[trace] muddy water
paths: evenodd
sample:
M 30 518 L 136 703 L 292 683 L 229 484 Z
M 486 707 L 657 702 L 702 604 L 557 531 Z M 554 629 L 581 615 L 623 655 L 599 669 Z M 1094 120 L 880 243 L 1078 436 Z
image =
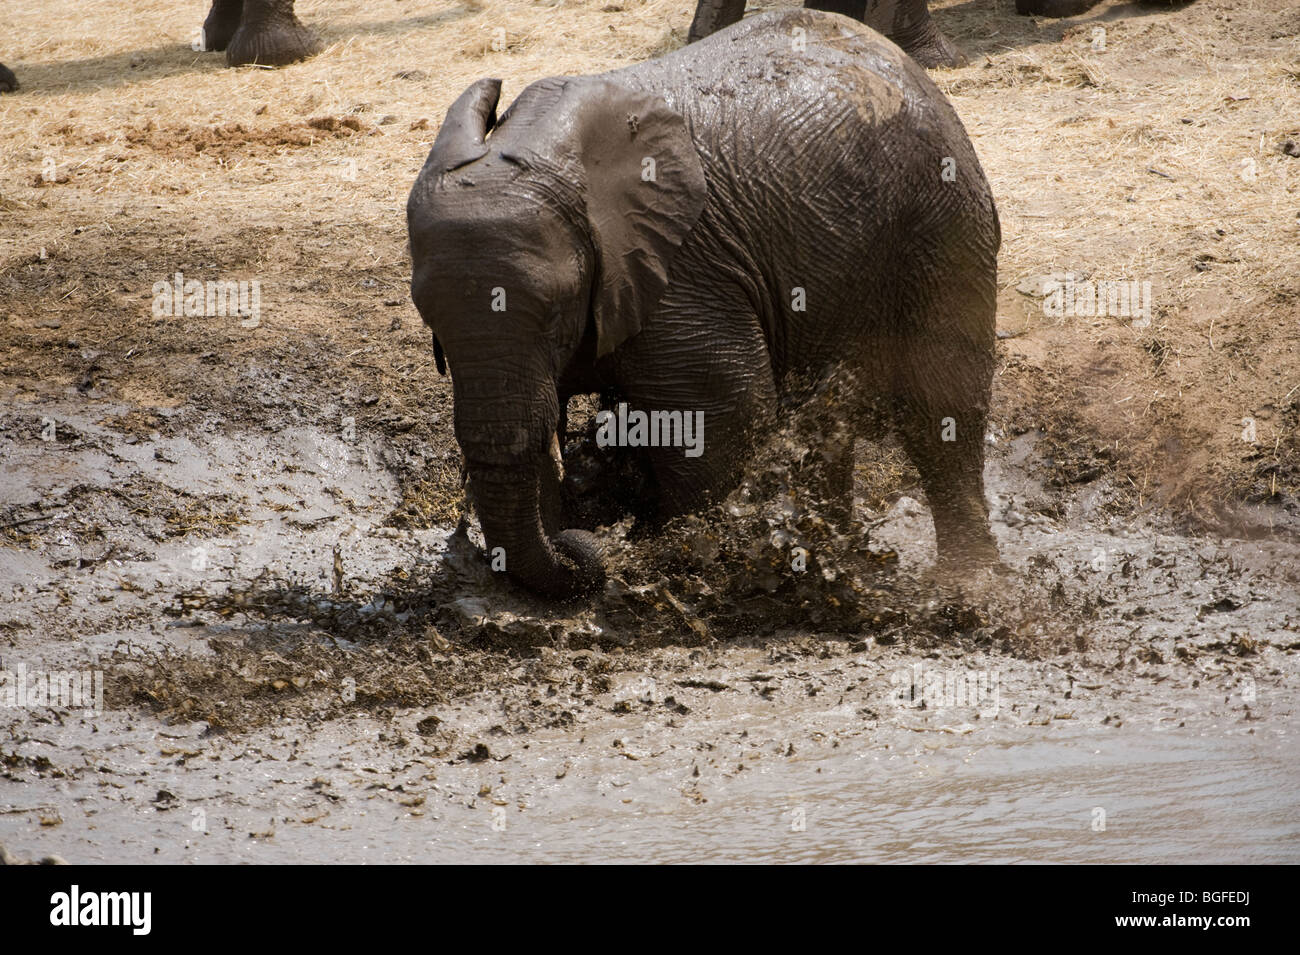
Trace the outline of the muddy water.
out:
M 419 810 L 396 805 L 381 788 L 395 783 L 413 791 L 411 770 L 380 758 L 374 733 L 354 724 L 316 739 L 290 762 L 264 740 L 253 740 L 251 756 L 222 755 L 238 768 L 212 781 L 202 759 L 179 768 L 156 754 L 187 749 L 187 742 L 169 741 L 122 769 L 139 778 L 124 791 L 71 784 L 10 786 L 9 799 L 38 799 L 65 819 L 57 829 L 35 829 L 10 813 L 0 823 L 6 846 L 32 855 L 53 851 L 81 861 L 301 861 L 798 862 L 1300 862 L 1300 821 L 1296 806 L 1297 726 L 1290 722 L 1265 730 L 1208 725 L 1201 729 L 1070 729 L 998 731 L 978 738 L 940 734 L 917 744 L 888 731 L 860 744 L 809 748 L 789 758 L 750 752 L 726 767 L 709 764 L 694 746 L 644 750 L 636 761 L 612 754 L 598 727 L 531 742 L 490 767 L 440 768 Z M 679 735 L 725 749 L 737 726 L 755 724 L 738 712 L 727 725 L 691 725 Z M 784 716 L 758 731 L 790 734 Z M 361 769 L 357 779 L 344 783 L 339 764 Z M 483 794 L 485 787 L 510 794 L 507 801 Z M 194 832 L 198 809 L 208 831 Z M 175 800 L 156 797 L 159 791 L 186 795 Z M 881 736 L 898 744 L 885 750 Z
M 1221 541 L 1106 520 L 1097 493 L 1053 497 L 1050 517 L 1035 504 L 1051 494 L 1036 482 L 1032 437 L 994 448 L 989 473 L 996 535 L 1013 577 L 1000 585 L 1029 601 L 1064 592 L 1057 629 L 1078 631 L 1079 650 L 1037 655 L 968 640 L 882 639 L 791 630 L 761 641 L 652 649 L 544 647 L 532 655 L 473 651 L 495 676 L 482 689 L 355 706 L 345 711 L 293 709 L 272 720 L 216 733 L 208 720 L 188 720 L 164 687 L 141 683 L 102 714 L 36 708 L 0 710 L 0 844 L 22 857 L 55 853 L 71 861 L 779 861 L 1300 862 L 1300 721 L 1296 709 L 1300 547 L 1287 541 Z M 318 596 L 330 595 L 334 547 L 342 549 L 350 592 L 372 612 L 394 569 L 437 565 L 446 531 L 398 532 L 379 526 L 397 496 L 392 482 L 334 439 L 307 428 L 263 435 L 144 439 L 106 454 L 92 417 L 68 417 L 84 446 L 62 449 L 57 470 L 35 439 L 6 446 L 5 503 L 35 508 L 55 503 L 106 528 L 116 550 L 69 518 L 29 540 L 0 546 L 0 646 L 5 664 L 76 668 L 118 658 L 107 670 L 159 650 L 205 662 L 218 641 L 238 641 L 277 661 L 322 636 L 302 622 L 176 609 L 178 592 L 240 585 L 270 575 L 303 579 Z M 933 552 L 927 513 L 905 498 L 884 515 L 875 537 L 899 552 L 903 574 L 922 574 Z M 924 708 L 898 690 L 916 672 L 973 678 L 991 692 L 974 701 L 931 696 Z M 204 532 L 153 533 L 147 501 L 165 511 L 206 501 Z M 357 680 L 399 681 L 412 662 L 398 656 L 395 670 L 356 670 Z M 338 634 L 328 640 L 342 656 L 386 648 Z M 451 646 L 428 665 L 448 668 L 470 650 Z M 470 586 L 464 598 L 489 605 L 501 598 Z M 123 509 L 108 486 L 124 487 L 137 509 Z M 196 569 L 192 549 L 207 542 L 209 564 Z M 184 690 L 215 709 L 197 679 Z
M 973 863 L 1189 862 L 1288 863 L 1300 862 L 1300 826 L 1295 799 L 1297 744 L 1294 731 L 1266 739 L 1215 738 L 1177 732 L 1112 739 L 1093 734 L 1030 736 L 993 745 L 952 744 L 909 757 L 850 752 L 780 764 L 770 772 L 743 774 L 717 790 L 705 806 L 609 806 L 609 799 L 591 799 L 520 822 L 507 833 L 485 832 L 479 820 L 430 841 L 429 848 L 441 858 L 644 861 Z

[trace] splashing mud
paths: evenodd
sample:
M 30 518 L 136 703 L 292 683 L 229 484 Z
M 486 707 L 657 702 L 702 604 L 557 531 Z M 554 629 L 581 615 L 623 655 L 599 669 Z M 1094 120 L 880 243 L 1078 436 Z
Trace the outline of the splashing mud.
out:
M 709 509 L 648 528 L 626 518 L 603 528 L 611 570 L 603 592 L 561 605 L 531 597 L 488 568 L 477 526 L 465 512 L 437 558 L 410 571 L 395 566 L 377 591 L 355 578 L 356 555 L 344 545 L 334 546 L 324 585 L 310 585 L 296 574 L 265 567 L 250 579 L 179 591 L 166 613 L 181 620 L 238 617 L 305 628 L 290 647 L 283 640 L 211 641 L 216 660 L 164 654 L 139 667 L 120 654 L 128 699 L 230 729 L 245 729 L 292 713 L 332 717 L 355 707 L 398 707 L 445 699 L 490 683 L 491 666 L 445 666 L 447 649 L 499 651 L 535 658 L 543 648 L 561 651 L 707 646 L 738 640 L 756 642 L 793 628 L 865 645 L 995 649 L 1031 660 L 1089 646 L 1083 621 L 1096 613 L 1085 596 L 1002 572 L 960 582 L 943 582 L 922 567 L 902 572 L 896 550 L 872 542 L 871 524 L 841 521 L 813 489 L 821 486 L 815 471 L 825 463 L 816 435 L 835 432 L 825 402 L 814 401 L 798 413 L 756 453 L 737 489 Z M 356 698 L 341 701 L 336 689 L 346 670 L 356 684 Z M 579 442 L 572 455 L 590 454 L 592 445 Z

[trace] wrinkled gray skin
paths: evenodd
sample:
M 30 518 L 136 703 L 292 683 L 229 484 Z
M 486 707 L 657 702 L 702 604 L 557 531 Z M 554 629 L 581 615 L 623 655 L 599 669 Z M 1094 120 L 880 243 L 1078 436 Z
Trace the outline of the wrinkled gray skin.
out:
M 930 16 L 926 0 L 805 0 L 806 8 L 842 14 L 863 22 L 891 39 L 925 67 L 963 65 L 967 59 L 936 26 Z M 688 34 L 688 42 L 694 42 L 742 19 L 746 0 L 698 0 L 696 12 Z
M 924 483 L 944 563 L 976 564 L 996 559 L 982 483 L 983 441 L 994 355 L 998 219 L 987 181 L 954 109 L 916 63 L 878 35 L 841 16 L 795 10 L 761 14 L 657 60 L 596 76 L 551 78 L 531 84 L 497 120 L 500 80 L 479 80 L 453 104 L 408 200 L 413 299 L 452 372 L 456 435 L 465 456 L 472 494 L 489 549 L 504 548 L 508 574 L 538 592 L 563 598 L 598 584 L 604 575 L 595 536 L 564 527 L 559 507 L 560 466 L 557 435 L 569 397 L 591 393 L 644 410 L 705 412 L 705 451 L 697 458 L 672 447 L 645 448 L 661 517 L 694 510 L 734 487 L 754 441 L 815 381 L 844 365 L 867 387 L 841 410 L 854 435 L 869 433 L 872 405 L 885 404 Z M 852 448 L 838 453 L 839 494 L 851 493 Z M 954 419 L 956 441 L 941 440 L 946 418 Z M 806 311 L 793 311 L 795 289 L 804 289 Z M 796 27 L 806 30 L 806 49 L 795 51 Z
M 298 20 L 294 12 L 294 0 L 215 0 L 203 25 L 205 48 L 212 51 L 226 50 L 228 64 L 232 66 L 251 64 L 281 66 L 310 57 L 319 51 L 320 43 L 315 34 Z

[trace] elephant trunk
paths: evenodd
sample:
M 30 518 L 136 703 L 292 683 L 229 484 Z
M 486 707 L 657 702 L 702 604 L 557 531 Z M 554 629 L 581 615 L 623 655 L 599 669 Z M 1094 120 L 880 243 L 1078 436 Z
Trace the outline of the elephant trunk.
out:
M 549 459 L 530 468 L 469 464 L 470 481 L 474 502 L 492 562 L 504 558 L 504 569 L 517 582 L 542 595 L 561 599 L 576 596 L 600 585 L 604 578 L 604 566 L 600 549 L 593 535 L 578 530 L 565 530 L 550 537 L 543 523 L 543 486 L 546 480 L 541 470 L 549 465 Z
M 558 421 L 558 408 L 553 385 L 538 385 L 538 396 L 515 395 L 491 400 L 481 396 L 482 383 L 471 384 L 464 375 L 457 384 L 456 433 L 467 460 L 471 494 L 486 541 L 490 560 L 522 585 L 547 597 L 568 598 L 599 586 L 604 580 L 603 554 L 597 538 L 583 530 L 559 530 L 559 465 L 555 426 Z

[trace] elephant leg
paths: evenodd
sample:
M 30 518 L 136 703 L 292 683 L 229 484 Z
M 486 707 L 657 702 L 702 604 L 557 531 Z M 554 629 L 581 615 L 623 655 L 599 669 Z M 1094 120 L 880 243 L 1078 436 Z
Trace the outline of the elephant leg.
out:
M 294 0 L 244 0 L 242 19 L 227 48 L 227 63 L 232 66 L 251 64 L 281 66 L 310 57 L 320 50 L 320 41 L 313 32 L 299 21 L 293 12 Z
M 665 296 L 666 311 L 655 336 L 638 336 L 621 360 L 619 390 L 632 410 L 681 412 L 683 439 L 689 415 L 690 443 L 645 448 L 657 494 L 652 510 L 661 519 L 700 509 L 735 487 L 743 472 L 755 434 L 769 429 L 775 417 L 776 390 L 767 349 L 759 323 L 751 312 L 737 314 L 745 295 L 738 289 L 728 289 L 705 301 L 696 299 L 676 310 L 669 300 L 692 298 L 690 290 Z
M 693 20 L 688 32 L 688 43 L 698 41 L 725 27 L 738 22 L 742 19 L 745 7 L 745 0 L 699 0 Z
M 0 93 L 13 92 L 19 88 L 19 84 L 14 74 L 2 64 L 0 64 Z
M 225 51 L 238 28 L 243 14 L 244 0 L 214 0 L 203 25 L 203 42 L 205 51 Z
M 870 0 L 806 0 L 804 8 L 844 15 L 862 22 L 867 22 L 867 12 Z
M 1016 0 L 1016 13 L 1023 15 L 1036 15 L 1054 18 L 1070 17 L 1084 13 L 1091 9 L 1100 0 Z
M 967 59 L 953 43 L 938 29 L 929 13 L 927 0 L 896 0 L 891 22 L 883 28 L 872 22 L 873 16 L 868 11 L 867 23 L 884 33 L 920 64 L 927 68 L 942 66 L 952 67 L 967 64 Z M 883 12 L 890 6 L 886 3 L 876 8 Z
M 999 556 L 989 525 L 983 478 L 984 442 L 994 361 L 995 270 L 990 266 L 978 267 L 965 249 L 952 256 L 917 256 L 928 261 L 945 281 L 936 287 L 933 277 L 916 276 L 907 283 L 916 299 L 912 319 L 903 323 L 895 371 L 894 422 L 908 456 L 919 473 L 933 518 L 941 569 L 959 571 L 997 562 Z
M 940 567 L 960 570 L 997 561 L 997 550 L 988 523 L 988 509 L 983 486 L 983 447 L 986 411 L 963 400 L 951 401 L 945 389 L 921 386 L 918 392 L 907 396 L 898 403 L 897 427 L 906 452 L 919 473 L 935 527 Z M 929 374 L 944 374 L 944 370 L 936 367 Z
M 960 66 L 968 61 L 957 48 L 935 25 L 929 13 L 927 0 L 806 0 L 805 8 L 841 14 L 858 20 L 888 37 L 927 69 L 939 66 Z

